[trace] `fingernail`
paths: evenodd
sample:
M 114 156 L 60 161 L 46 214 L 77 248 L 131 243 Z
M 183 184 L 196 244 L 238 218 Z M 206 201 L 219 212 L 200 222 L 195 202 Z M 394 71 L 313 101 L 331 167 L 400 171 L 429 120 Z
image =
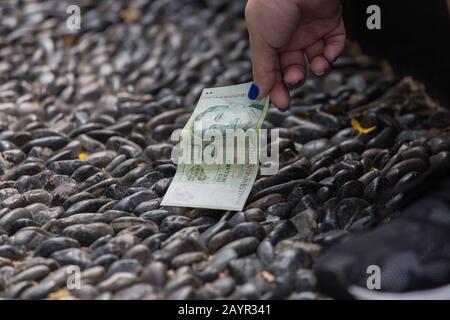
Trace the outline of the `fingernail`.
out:
M 279 109 L 281 112 L 287 112 L 289 109 L 289 107 L 285 107 L 287 108 Z
M 259 89 L 256 84 L 252 83 L 249 89 L 248 93 L 248 97 L 250 100 L 254 100 L 258 97 L 259 93 Z
M 295 83 L 288 83 L 288 86 L 292 89 L 297 88 L 301 86 L 303 84 L 304 80 L 300 80 Z
M 331 66 L 335 61 L 336 63 L 337 58 L 338 57 L 334 58 L 335 59 L 331 60 L 328 61 Z
M 316 76 L 323 76 L 325 73 L 325 71 L 319 73 L 315 73 Z

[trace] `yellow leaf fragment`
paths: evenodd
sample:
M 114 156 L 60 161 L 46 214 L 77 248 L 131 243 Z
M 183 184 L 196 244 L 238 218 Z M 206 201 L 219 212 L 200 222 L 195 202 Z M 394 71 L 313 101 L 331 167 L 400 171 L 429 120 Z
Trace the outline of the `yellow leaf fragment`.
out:
M 71 294 L 69 290 L 65 289 L 62 289 L 55 292 L 50 293 L 48 296 L 49 300 L 50 299 L 58 300 L 66 298 L 70 296 L 71 296 Z
M 266 271 L 262 271 L 261 273 L 261 277 L 265 280 L 269 282 L 273 282 L 275 279 L 275 277 L 270 273 Z
M 371 132 L 376 129 L 376 126 L 374 126 L 367 128 L 363 128 L 361 125 L 361 124 L 356 118 L 352 117 L 351 120 L 352 127 L 357 131 L 361 133 L 362 133 L 366 134 Z
M 130 22 L 135 21 L 139 19 L 141 15 L 139 11 L 135 9 L 125 9 L 120 12 L 120 17 L 125 21 Z
M 81 160 L 83 160 L 87 158 L 88 156 L 88 154 L 82 152 L 82 153 L 79 154 L 78 158 Z
M 64 35 L 63 37 L 63 41 L 65 45 L 72 46 L 76 45 L 77 39 L 74 35 Z

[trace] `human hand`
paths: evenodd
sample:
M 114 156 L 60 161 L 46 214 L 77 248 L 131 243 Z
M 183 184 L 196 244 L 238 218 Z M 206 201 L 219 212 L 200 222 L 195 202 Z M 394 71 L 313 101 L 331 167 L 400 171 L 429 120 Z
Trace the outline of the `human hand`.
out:
M 340 0 L 249 0 L 246 7 L 245 16 L 250 38 L 254 83 L 251 87 L 249 93 L 249 99 L 260 99 L 269 94 L 271 102 L 280 109 L 286 109 L 289 104 L 289 94 L 288 87 L 298 87 L 306 78 L 305 55 L 310 65 L 312 72 L 319 76 L 325 74 L 331 64 L 343 50 L 345 42 L 345 31 L 341 15 Z

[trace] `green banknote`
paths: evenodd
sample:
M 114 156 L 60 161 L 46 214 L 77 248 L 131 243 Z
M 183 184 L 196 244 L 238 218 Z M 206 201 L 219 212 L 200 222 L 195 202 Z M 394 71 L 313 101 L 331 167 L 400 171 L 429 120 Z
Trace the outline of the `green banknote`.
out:
M 180 135 L 178 166 L 176 173 L 160 205 L 231 210 L 242 210 L 255 180 L 259 166 L 259 133 L 270 102 L 267 97 L 261 100 L 248 100 L 247 95 L 251 83 L 231 86 L 204 89 L 194 111 Z

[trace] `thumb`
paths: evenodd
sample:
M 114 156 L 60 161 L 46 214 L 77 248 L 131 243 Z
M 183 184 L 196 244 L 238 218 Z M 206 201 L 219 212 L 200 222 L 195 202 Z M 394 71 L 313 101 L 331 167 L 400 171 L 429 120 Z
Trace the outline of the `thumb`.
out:
M 253 100 L 256 99 L 261 99 L 268 95 L 269 93 L 275 85 L 276 81 L 277 72 L 280 73 L 278 55 L 274 48 L 273 48 L 256 35 L 250 34 L 250 39 L 251 53 L 253 77 L 254 82 L 249 92 L 249 98 Z

